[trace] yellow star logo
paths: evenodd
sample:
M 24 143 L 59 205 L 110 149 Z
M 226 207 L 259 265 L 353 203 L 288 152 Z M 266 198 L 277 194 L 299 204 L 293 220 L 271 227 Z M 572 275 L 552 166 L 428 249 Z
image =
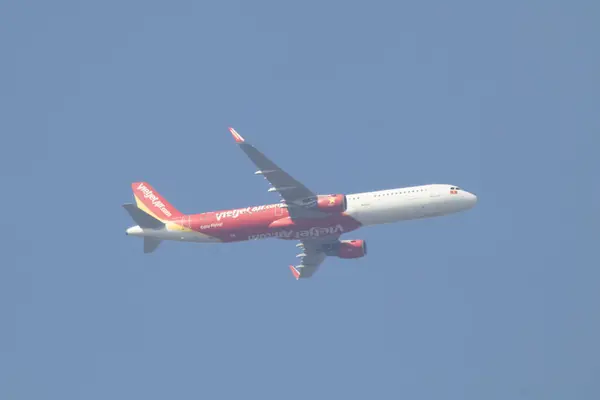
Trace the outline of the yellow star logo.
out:
M 329 205 L 331 206 L 335 205 L 335 199 L 334 197 L 330 197 L 329 200 Z

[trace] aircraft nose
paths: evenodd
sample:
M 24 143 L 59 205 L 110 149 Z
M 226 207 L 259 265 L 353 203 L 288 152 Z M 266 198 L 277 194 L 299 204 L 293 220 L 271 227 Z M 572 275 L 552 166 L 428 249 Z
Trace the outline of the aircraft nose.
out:
M 473 207 L 477 202 L 477 196 L 472 193 L 468 192 L 466 194 L 466 198 L 468 201 L 471 207 Z

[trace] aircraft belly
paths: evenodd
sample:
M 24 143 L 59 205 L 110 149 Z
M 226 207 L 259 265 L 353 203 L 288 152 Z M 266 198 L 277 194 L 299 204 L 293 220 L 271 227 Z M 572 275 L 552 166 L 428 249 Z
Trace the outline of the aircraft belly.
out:
M 172 226 L 165 229 L 143 229 L 140 233 L 134 236 L 150 237 L 162 240 L 184 241 L 208 243 L 221 242 L 221 240 L 217 237 L 206 235 L 202 233 L 187 229 L 188 230 L 174 229 Z
M 421 199 L 405 199 L 398 201 L 393 201 L 385 200 L 368 207 L 355 211 L 356 217 L 363 225 L 371 225 L 382 224 L 427 217 L 431 210 L 427 200 Z

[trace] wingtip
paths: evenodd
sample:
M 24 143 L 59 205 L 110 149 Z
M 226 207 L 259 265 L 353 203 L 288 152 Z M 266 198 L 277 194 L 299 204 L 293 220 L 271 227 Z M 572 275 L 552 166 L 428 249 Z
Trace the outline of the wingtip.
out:
M 245 141 L 243 137 L 238 133 L 237 133 L 235 129 L 231 127 L 229 127 L 229 130 L 233 137 L 237 144 L 238 143 L 242 143 Z
M 300 273 L 294 266 L 290 265 L 289 267 L 292 273 L 296 280 L 299 280 L 300 276 Z

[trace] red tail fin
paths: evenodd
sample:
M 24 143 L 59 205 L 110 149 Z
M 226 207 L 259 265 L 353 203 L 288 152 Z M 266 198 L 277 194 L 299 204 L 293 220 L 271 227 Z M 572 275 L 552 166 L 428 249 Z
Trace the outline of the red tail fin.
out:
M 132 184 L 132 188 L 138 208 L 139 208 L 161 221 L 172 220 L 184 216 L 180 212 L 162 197 L 152 186 L 145 182 L 136 182 Z

